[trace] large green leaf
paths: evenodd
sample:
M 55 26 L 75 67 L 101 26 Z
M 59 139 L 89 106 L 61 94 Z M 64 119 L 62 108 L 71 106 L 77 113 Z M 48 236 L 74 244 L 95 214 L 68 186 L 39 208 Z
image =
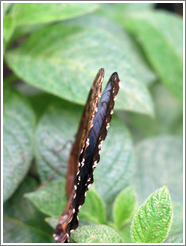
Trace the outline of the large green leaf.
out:
M 61 179 L 65 180 L 67 163 L 68 163 L 69 153 L 71 144 L 68 140 L 72 140 L 76 133 L 82 109 L 76 105 L 64 102 L 60 104 L 52 104 L 40 120 L 37 130 L 36 137 L 36 157 L 39 173 L 42 181 L 46 181 L 47 179 L 52 173 L 55 167 L 60 167 L 56 173 L 54 179 Z M 132 173 L 133 161 L 133 151 L 131 138 L 127 129 L 122 121 L 116 117 L 114 117 L 111 123 L 106 140 L 104 141 L 101 153 L 101 159 L 95 171 L 95 188 L 106 203 L 107 205 L 112 204 L 113 200 L 119 191 L 129 185 Z
M 120 192 L 116 198 L 114 202 L 113 211 L 114 222 L 117 228 L 119 229 L 124 226 L 124 225 L 131 217 L 135 211 L 137 204 L 137 195 L 134 191 L 134 187 L 128 187 Z
M 139 209 L 135 215 L 132 222 L 131 229 L 132 237 L 135 243 L 162 243 L 167 236 L 169 231 L 172 220 L 172 204 L 170 196 L 167 188 L 164 185 L 164 187 L 158 190 L 151 195 Z
M 139 53 L 131 42 L 126 33 L 123 34 L 123 30 L 114 28 L 113 31 L 109 31 L 110 23 L 105 19 L 101 21 L 98 17 L 94 17 L 92 22 L 89 25 L 84 23 L 89 23 L 89 18 L 85 17 L 71 21 L 41 28 L 33 33 L 20 48 L 10 51 L 6 57 L 8 64 L 15 73 L 27 82 L 37 87 L 73 102 L 84 104 L 92 82 L 99 68 L 104 67 L 106 72 L 106 81 L 114 71 L 118 72 L 121 82 L 121 86 L 116 105 L 116 108 L 130 110 L 149 114 L 153 114 L 153 107 L 150 95 L 146 87 L 144 82 L 151 80 L 154 77 L 140 58 Z M 113 35 L 113 32 L 119 30 L 118 35 Z
M 3 137 L 3 150 L 4 148 L 3 157 L 3 195 L 4 201 L 8 199 L 13 193 L 23 179 L 29 168 L 33 155 L 33 139 L 35 128 L 35 116 L 28 102 L 20 95 L 11 89 L 6 88 L 5 87 L 3 101 L 4 99 L 3 116 L 4 116 L 3 127 L 4 132 Z
M 171 196 L 174 201 L 182 201 L 183 192 L 182 191 L 183 187 L 182 180 L 183 176 L 182 172 L 183 164 L 182 155 L 183 145 L 182 141 L 179 137 L 169 136 L 162 136 L 144 140 L 140 142 L 136 147 L 136 171 L 134 177 L 134 182 L 136 185 L 137 192 L 140 202 L 141 202 L 148 196 L 153 192 L 153 190 L 163 185 L 167 186 L 170 192 Z
M 44 215 L 37 210 L 28 200 L 23 197 L 24 193 L 31 191 L 38 185 L 33 179 L 27 177 L 15 193 L 4 205 L 4 220 L 3 218 L 4 225 L 4 229 L 3 242 L 12 244 L 17 243 L 49 243 L 53 242 L 52 236 L 53 230 L 44 221 Z
M 134 160 L 133 155 L 134 150 L 133 149 L 131 137 L 123 121 L 115 117 L 114 117 L 111 123 L 111 127 L 109 129 L 108 133 L 107 138 L 103 144 L 103 148 L 101 152 L 100 164 L 96 167 L 95 174 L 95 187 L 98 192 L 105 202 L 108 210 L 108 214 L 111 215 L 111 209 L 110 205 L 113 203 L 116 196 L 121 190 L 125 188 L 130 184 L 133 173 Z
M 182 135 L 183 131 L 183 106 L 181 102 L 177 99 L 172 96 L 172 95 L 163 84 L 158 83 L 153 85 L 150 89 L 153 98 L 155 111 L 155 118 L 150 117 L 147 115 L 143 115 L 131 112 L 125 112 L 125 120 L 130 129 L 132 135 L 135 140 L 140 140 L 152 136 L 166 134 L 176 134 Z M 119 113 L 123 116 L 122 112 Z
M 80 228 L 79 228 L 71 234 L 71 242 L 84 243 L 122 243 L 123 241 L 122 239 L 116 231 L 110 227 L 109 227 L 105 225 L 92 225 L 88 226 L 84 226 Z
M 65 102 L 51 104 L 49 108 L 43 115 L 38 125 L 36 135 L 36 144 L 35 148 L 37 167 L 38 165 L 38 171 L 42 182 L 46 181 L 50 177 L 53 172 L 55 168 L 58 168 L 55 174 L 54 179 L 66 180 L 66 171 L 70 150 L 71 144 L 76 133 L 78 125 L 80 118 L 82 108 L 74 104 L 72 104 Z
M 141 13 L 130 16 L 130 18 L 124 21 L 124 24 L 127 28 L 135 37 L 138 41 L 142 47 L 150 63 L 161 79 L 169 89 L 179 100 L 183 100 L 183 22 L 181 18 L 173 14 L 166 12 L 158 12 L 148 11 L 150 12 Z
M 94 11 L 98 6 L 97 4 L 93 3 L 92 4 L 86 3 L 15 3 L 14 6 L 12 14 L 14 18 L 16 25 L 27 25 L 43 23 L 51 22 L 68 19 L 83 15 L 90 12 Z

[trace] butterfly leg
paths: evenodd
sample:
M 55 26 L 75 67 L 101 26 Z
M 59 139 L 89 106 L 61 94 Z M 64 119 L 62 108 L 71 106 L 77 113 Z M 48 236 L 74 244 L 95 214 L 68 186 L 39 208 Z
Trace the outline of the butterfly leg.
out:
M 56 173 L 61 167 L 66 167 L 61 165 L 56 167 L 55 168 L 52 173 L 47 180 L 42 183 L 42 184 L 35 188 L 33 189 L 36 190 L 37 190 L 43 187 L 49 183 L 52 179 Z
M 64 145 L 61 146 L 57 149 L 53 149 L 51 150 L 55 153 L 58 153 L 62 151 L 66 148 L 68 144 L 71 144 L 72 146 L 73 141 L 74 140 L 70 139 L 66 141 Z

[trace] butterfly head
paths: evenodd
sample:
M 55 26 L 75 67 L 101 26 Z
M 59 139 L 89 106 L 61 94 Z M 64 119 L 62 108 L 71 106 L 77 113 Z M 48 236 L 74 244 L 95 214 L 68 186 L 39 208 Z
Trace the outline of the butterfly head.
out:
M 56 242 L 57 243 L 61 243 L 68 242 L 69 240 L 69 233 L 67 233 L 67 225 L 65 222 L 62 224 L 58 224 L 56 227 L 55 231 L 53 235 L 54 239 Z

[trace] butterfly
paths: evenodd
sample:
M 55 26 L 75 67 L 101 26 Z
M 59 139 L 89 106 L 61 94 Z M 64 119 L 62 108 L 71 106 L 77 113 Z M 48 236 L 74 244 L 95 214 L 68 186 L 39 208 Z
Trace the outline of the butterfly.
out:
M 102 84 L 104 77 L 104 70 L 102 67 L 98 72 L 94 80 L 89 93 L 86 104 L 84 108 L 75 140 L 72 146 L 68 163 L 68 166 L 66 178 L 66 187 L 67 201 L 65 209 L 59 219 L 55 230 L 53 236 L 57 243 L 69 243 L 70 232 L 78 227 L 78 211 L 85 201 L 86 194 L 90 186 L 94 182 L 93 173 L 95 168 L 100 159 L 100 155 L 99 153 L 101 149 L 102 143 L 106 137 L 110 122 L 112 117 L 116 96 L 119 90 L 119 82 L 120 82 L 117 72 L 113 73 L 110 78 L 101 97 Z

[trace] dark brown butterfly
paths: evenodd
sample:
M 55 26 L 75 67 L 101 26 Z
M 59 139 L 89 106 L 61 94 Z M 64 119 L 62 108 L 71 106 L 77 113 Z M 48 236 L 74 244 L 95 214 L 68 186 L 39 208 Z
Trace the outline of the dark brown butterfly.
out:
M 99 152 L 101 148 L 102 143 L 106 137 L 108 128 L 112 117 L 115 99 L 119 89 L 119 78 L 116 72 L 112 74 L 102 95 L 100 100 L 102 84 L 104 76 L 104 70 L 102 67 L 98 72 L 90 90 L 88 98 L 81 119 L 75 141 L 72 147 L 69 159 L 66 180 L 67 203 L 65 209 L 60 217 L 53 236 L 56 242 L 59 243 L 69 242 L 70 232 L 78 227 L 78 212 L 85 200 L 86 193 L 89 187 L 93 182 L 93 172 L 100 158 Z

